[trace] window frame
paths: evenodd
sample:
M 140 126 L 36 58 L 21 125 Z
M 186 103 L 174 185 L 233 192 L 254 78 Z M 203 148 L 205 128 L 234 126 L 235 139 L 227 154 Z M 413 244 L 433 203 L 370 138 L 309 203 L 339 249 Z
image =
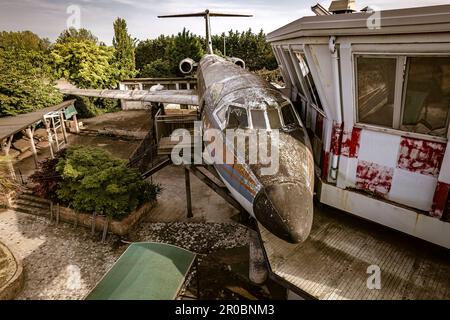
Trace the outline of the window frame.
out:
M 223 124 L 225 129 L 231 129 L 228 127 L 230 112 L 231 107 L 239 108 L 244 109 L 247 117 L 247 128 L 251 128 L 250 124 L 252 125 L 251 119 L 249 115 L 250 114 L 248 109 L 244 106 L 235 103 L 231 103 L 225 108 L 227 108 L 226 113 L 226 118 L 224 124 Z M 231 128 L 234 129 L 247 129 L 245 128 Z
M 421 133 L 406 131 L 400 129 L 402 124 L 405 107 L 409 64 L 409 58 L 422 57 L 450 57 L 449 53 L 428 53 L 424 54 L 418 53 L 390 53 L 368 52 L 356 52 L 352 53 L 353 72 L 354 111 L 355 109 L 354 119 L 355 127 L 364 128 L 375 131 L 410 137 L 442 142 L 447 142 L 450 138 L 450 110 L 447 116 L 447 131 L 446 136 L 435 136 Z M 393 120 L 392 127 L 386 127 L 379 125 L 361 122 L 359 119 L 359 109 L 358 100 L 359 96 L 358 87 L 358 65 L 357 61 L 358 57 L 377 58 L 395 58 L 396 60 L 395 94 L 393 113 Z

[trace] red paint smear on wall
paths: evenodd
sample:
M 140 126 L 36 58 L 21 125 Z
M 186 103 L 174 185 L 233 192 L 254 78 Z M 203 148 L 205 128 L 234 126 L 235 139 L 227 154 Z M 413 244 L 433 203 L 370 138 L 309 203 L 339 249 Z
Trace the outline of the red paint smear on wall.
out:
M 364 161 L 358 161 L 357 172 L 356 187 L 359 189 L 365 190 L 380 196 L 384 196 L 388 194 L 391 188 L 394 169 L 389 167 L 382 166 L 377 164 Z
M 340 147 L 342 139 L 343 123 L 335 123 L 334 121 L 332 130 L 331 141 L 330 152 L 334 155 L 340 155 Z
M 357 158 L 358 156 L 360 144 L 361 129 L 359 128 L 353 128 L 352 133 L 344 132 L 342 140 L 342 143 L 341 154 L 350 158 Z
M 438 218 L 442 218 L 443 216 L 449 199 L 450 185 L 442 182 L 438 182 L 436 190 L 434 196 L 433 201 L 432 210 L 430 213 L 431 216 Z
M 416 172 L 437 177 L 439 174 L 446 148 L 446 144 L 437 142 L 434 142 L 411 138 L 402 137 L 398 162 L 398 168 L 404 169 L 412 172 Z

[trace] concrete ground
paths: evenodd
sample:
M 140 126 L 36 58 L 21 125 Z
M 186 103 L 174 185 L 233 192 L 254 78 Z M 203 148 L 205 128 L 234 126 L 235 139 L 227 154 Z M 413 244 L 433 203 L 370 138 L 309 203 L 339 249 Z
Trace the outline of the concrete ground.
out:
M 151 180 L 155 183 L 159 183 L 163 189 L 157 205 L 153 210 L 148 222 L 184 222 L 188 220 L 186 216 L 187 213 L 186 200 L 184 167 L 171 165 L 163 169 L 155 174 Z M 233 222 L 232 217 L 239 213 L 238 211 L 230 205 L 196 177 L 190 174 L 192 210 L 194 217 L 189 221 L 219 223 L 228 223 Z
M 80 120 L 87 129 L 94 130 L 109 128 L 134 131 L 148 132 L 151 126 L 150 111 L 148 110 L 129 110 L 127 111 L 120 111 L 112 113 L 107 113 L 93 118 L 85 119 Z

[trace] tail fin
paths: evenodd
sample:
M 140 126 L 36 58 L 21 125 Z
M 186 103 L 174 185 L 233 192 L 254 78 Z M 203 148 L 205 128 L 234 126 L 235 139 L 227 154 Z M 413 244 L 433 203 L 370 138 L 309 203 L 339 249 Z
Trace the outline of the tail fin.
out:
M 207 51 L 208 55 L 213 53 L 211 36 L 210 21 L 210 17 L 252 17 L 252 15 L 235 14 L 221 13 L 217 13 L 211 12 L 208 10 L 203 11 L 205 12 L 194 13 L 182 14 L 168 15 L 158 16 L 158 18 L 172 18 L 195 17 L 204 17 L 205 19 L 206 32 L 207 46 Z

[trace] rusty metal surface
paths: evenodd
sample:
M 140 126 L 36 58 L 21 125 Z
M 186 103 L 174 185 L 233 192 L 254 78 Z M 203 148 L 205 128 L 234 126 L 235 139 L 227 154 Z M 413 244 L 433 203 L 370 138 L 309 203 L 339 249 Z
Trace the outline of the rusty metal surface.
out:
M 261 235 L 272 272 L 317 299 L 367 299 L 371 300 L 380 299 L 384 300 L 399 299 L 450 299 L 450 251 L 441 248 L 329 208 L 315 208 L 313 229 L 308 240 L 301 244 L 293 245 L 277 239 L 260 225 Z M 367 288 L 367 280 L 369 276 L 366 269 L 373 264 L 381 268 L 381 290 L 371 290 Z

